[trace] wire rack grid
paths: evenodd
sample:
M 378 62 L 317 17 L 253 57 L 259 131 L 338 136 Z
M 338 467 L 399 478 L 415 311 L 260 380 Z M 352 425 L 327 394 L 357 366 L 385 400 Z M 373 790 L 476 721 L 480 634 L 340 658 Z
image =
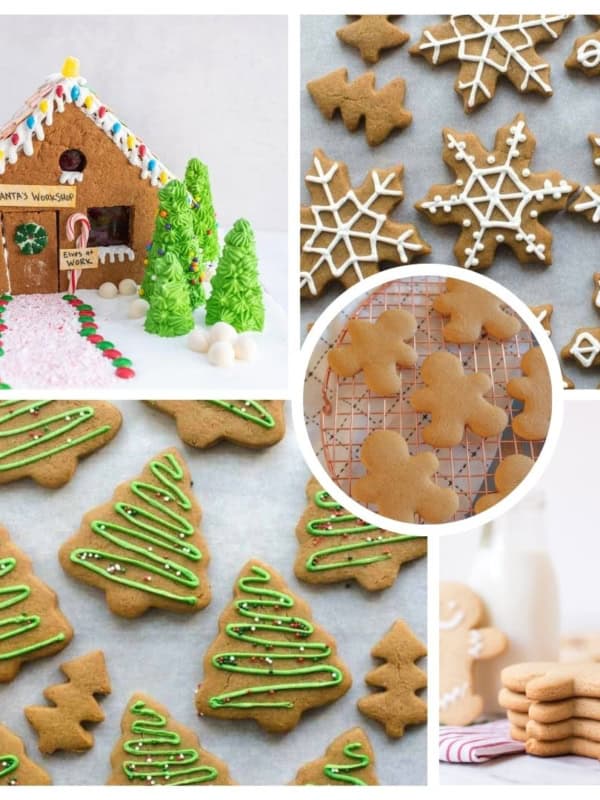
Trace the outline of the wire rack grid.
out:
M 492 378 L 492 388 L 485 398 L 508 412 L 509 424 L 500 436 L 482 439 L 467 429 L 460 446 L 434 449 L 440 466 L 435 480 L 439 486 L 452 487 L 459 497 L 459 507 L 453 519 L 462 519 L 471 515 L 475 499 L 495 491 L 493 476 L 500 462 L 509 455 L 519 453 L 537 459 L 545 441 L 529 441 L 519 438 L 512 430 L 512 420 L 522 409 L 522 404 L 508 396 L 506 385 L 511 378 L 521 376 L 520 361 L 524 352 L 537 343 L 529 328 L 523 325 L 521 331 L 510 340 L 501 342 L 483 335 L 476 344 L 459 345 L 443 342 L 444 317 L 432 309 L 432 298 L 445 290 L 445 279 L 432 276 L 423 276 L 396 280 L 383 285 L 364 299 L 350 317 L 374 322 L 387 308 L 409 310 L 416 317 L 417 327 L 413 345 L 419 357 L 415 367 L 402 369 L 402 392 L 394 397 L 380 397 L 367 388 L 362 371 L 352 378 L 339 378 L 327 365 L 327 351 L 350 340 L 344 319 L 341 331 L 334 340 L 324 338 L 319 352 L 315 351 L 307 374 L 321 378 L 320 410 L 307 408 L 307 394 L 305 390 L 306 421 L 309 427 L 318 424 L 320 429 L 319 457 L 332 478 L 346 494 L 351 495 L 353 481 L 366 473 L 359 457 L 361 446 L 366 437 L 375 430 L 390 429 L 399 432 L 407 441 L 411 455 L 432 448 L 423 441 L 422 428 L 430 416 L 415 411 L 408 400 L 412 392 L 422 386 L 421 365 L 426 356 L 438 350 L 445 350 L 459 356 L 466 372 L 485 372 Z M 312 391 L 313 407 L 318 396 Z M 504 307 L 505 312 L 514 313 L 510 308 Z M 311 436 L 314 446 L 317 437 Z

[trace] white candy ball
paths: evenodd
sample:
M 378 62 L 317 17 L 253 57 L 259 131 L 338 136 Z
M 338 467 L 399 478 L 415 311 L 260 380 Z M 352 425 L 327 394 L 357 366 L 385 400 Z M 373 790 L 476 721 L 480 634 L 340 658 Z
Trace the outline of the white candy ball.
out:
M 118 289 L 121 295 L 132 295 L 137 294 L 137 284 L 133 279 L 127 278 L 120 281 Z
M 147 301 L 141 298 L 139 298 L 132 301 L 128 309 L 128 317 L 133 319 L 144 318 L 149 308 L 149 305 Z
M 236 359 L 240 360 L 249 361 L 254 360 L 258 351 L 258 347 L 255 339 L 250 333 L 243 333 L 237 337 L 234 343 L 234 350 Z
M 231 342 L 225 341 L 216 341 L 210 345 L 208 352 L 208 359 L 211 364 L 216 366 L 223 367 L 231 366 L 235 360 L 235 354 Z
M 238 335 L 234 327 L 225 322 L 218 322 L 210 328 L 209 333 L 210 341 L 212 342 L 223 341 L 232 342 Z
M 118 293 L 117 287 L 114 283 L 110 282 L 105 282 L 99 287 L 98 292 L 100 296 L 105 299 L 112 299 L 116 297 Z
M 210 345 L 209 337 L 206 331 L 199 328 L 197 328 L 189 334 L 187 341 L 187 345 L 190 350 L 200 353 L 207 353 Z

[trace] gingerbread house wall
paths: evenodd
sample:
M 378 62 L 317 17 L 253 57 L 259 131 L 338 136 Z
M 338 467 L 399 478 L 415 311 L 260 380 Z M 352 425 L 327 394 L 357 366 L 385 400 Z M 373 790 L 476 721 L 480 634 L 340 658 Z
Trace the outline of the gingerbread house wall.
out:
M 126 206 L 131 208 L 131 237 L 130 246 L 134 253 L 134 260 L 111 263 L 108 259 L 96 269 L 83 270 L 77 286 L 81 288 L 96 288 L 106 281 L 118 282 L 128 276 L 140 282 L 143 277 L 145 249 L 153 234 L 154 220 L 158 207 L 158 189 L 147 180 L 141 178 L 141 173 L 107 135 L 73 105 L 67 105 L 63 113 L 56 113 L 52 126 L 45 127 L 45 140 L 34 139 L 34 153 L 29 157 L 21 152 L 16 164 L 8 164 L 4 174 L 0 176 L 0 184 L 60 186 L 59 179 L 62 171 L 59 162 L 62 153 L 69 149 L 81 150 L 86 160 L 82 183 L 76 183 L 77 197 L 75 208 L 58 209 L 59 248 L 69 248 L 75 245 L 65 236 L 68 217 L 77 210 L 87 215 L 88 208 L 99 207 Z M 0 290 L 6 291 L 8 287 L 7 263 L 0 243 Z M 67 287 L 67 273 L 61 273 L 59 290 L 64 291 Z M 16 246 L 13 241 L 6 241 L 9 269 L 11 252 Z

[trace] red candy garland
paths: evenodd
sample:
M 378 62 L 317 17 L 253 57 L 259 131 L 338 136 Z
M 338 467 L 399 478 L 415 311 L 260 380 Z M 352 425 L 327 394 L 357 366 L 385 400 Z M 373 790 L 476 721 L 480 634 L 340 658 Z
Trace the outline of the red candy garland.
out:
M 133 378 L 136 374 L 132 368 L 132 361 L 122 355 L 121 351 L 115 348 L 113 343 L 106 340 L 98 332 L 98 326 L 95 320 L 95 313 L 91 305 L 85 304 L 82 300 L 71 294 L 67 294 L 62 298 L 77 310 L 81 327 L 80 334 L 101 351 L 105 357 L 111 360 L 115 369 L 115 373 L 119 378 L 126 379 Z
M 4 319 L 4 314 L 9 303 L 12 299 L 12 296 L 8 294 L 4 294 L 0 296 L 0 357 L 4 355 L 4 349 L 3 342 L 1 338 L 4 331 L 8 329 Z M 6 390 L 11 388 L 9 385 L 0 381 L 0 390 Z

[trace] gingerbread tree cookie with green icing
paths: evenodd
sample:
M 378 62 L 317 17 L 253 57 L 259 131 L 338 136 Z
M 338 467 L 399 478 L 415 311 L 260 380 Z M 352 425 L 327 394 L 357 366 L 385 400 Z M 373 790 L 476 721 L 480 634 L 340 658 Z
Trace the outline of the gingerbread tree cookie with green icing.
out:
M 0 527 L 0 683 L 10 682 L 15 678 L 23 663 L 57 653 L 69 644 L 73 635 L 71 626 L 58 607 L 57 598 L 53 590 L 34 575 L 30 559 L 11 542 L 7 529 Z
M 6 727 L 0 724 L 0 787 L 7 786 L 33 786 L 50 785 L 52 781 L 48 773 L 34 762 L 28 758 L 25 746 L 21 739 Z
M 306 489 L 309 503 L 298 523 L 296 530 L 299 547 L 294 570 L 298 579 L 314 584 L 343 582 L 355 580 L 368 591 L 377 591 L 390 587 L 394 582 L 403 563 L 422 557 L 427 551 L 427 541 L 425 537 L 390 533 L 359 519 L 340 505 L 311 476 Z
M 355 727 L 336 738 L 327 749 L 324 756 L 301 767 L 293 781 L 293 785 L 330 785 L 335 786 L 354 785 L 358 786 L 379 785 L 374 766 L 375 761 L 372 747 L 366 733 L 359 727 Z
M 334 702 L 347 692 L 351 685 L 351 677 L 348 669 L 338 657 L 335 641 L 323 628 L 314 622 L 308 604 L 292 594 L 283 579 L 269 566 L 253 558 L 241 571 L 234 589 L 234 600 L 220 616 L 218 635 L 207 651 L 204 660 L 204 679 L 196 692 L 196 706 L 199 714 L 225 719 L 253 719 L 268 732 L 286 733 L 296 726 L 305 711 Z
M 76 471 L 79 459 L 102 447 L 113 439 L 120 427 L 122 418 L 118 409 L 110 403 L 98 401 L 52 400 L 2 400 L 0 404 L 0 486 L 28 476 L 45 488 L 59 488 L 70 480 Z
M 276 444 L 284 437 L 285 429 L 284 401 L 278 400 L 159 400 L 147 402 L 151 406 L 175 418 L 179 437 L 188 445 L 202 449 L 210 447 L 223 440 L 242 446 L 254 449 L 259 449 Z
M 233 785 L 228 768 L 222 761 L 202 748 L 195 732 L 174 720 L 166 708 L 147 695 L 136 692 L 128 702 L 121 724 L 122 735 L 112 751 L 111 760 L 112 772 L 106 785 L 133 785 L 141 786 L 170 785 L 175 786 L 208 784 L 215 785 Z
M 221 321 L 231 324 L 238 332 L 263 330 L 265 314 L 262 288 L 260 284 L 254 232 L 249 222 L 239 218 L 225 237 L 224 249 L 215 274 L 211 281 L 211 293 L 207 302 L 205 322 L 209 326 Z
M 201 509 L 192 491 L 190 472 L 182 456 L 174 447 L 156 456 L 146 464 L 141 474 L 117 486 L 111 500 L 87 513 L 83 518 L 79 531 L 60 548 L 60 560 L 64 570 L 78 580 L 104 590 L 109 608 L 117 615 L 129 618 L 137 617 L 153 607 L 172 611 L 190 613 L 204 608 L 210 601 L 210 588 L 206 576 L 209 554 L 200 530 Z

